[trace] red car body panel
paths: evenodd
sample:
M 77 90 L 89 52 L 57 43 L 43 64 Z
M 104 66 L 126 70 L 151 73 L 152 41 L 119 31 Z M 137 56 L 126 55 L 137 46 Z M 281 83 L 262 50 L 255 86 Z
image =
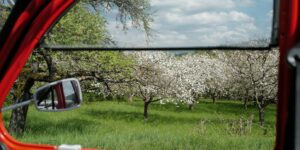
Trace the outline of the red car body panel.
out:
M 291 136 L 287 132 L 287 127 L 289 107 L 289 100 L 291 96 L 292 90 L 292 83 L 296 81 L 293 80 L 293 73 L 292 68 L 288 66 L 286 58 L 289 51 L 292 48 L 298 43 L 300 42 L 300 12 L 299 7 L 300 5 L 299 0 L 280 0 L 280 20 L 279 24 L 280 28 L 279 33 L 279 45 L 280 51 L 279 74 L 279 90 L 278 97 L 277 114 L 276 143 L 275 149 L 280 150 L 284 149 L 284 145 L 286 144 L 286 136 Z
M 2 107 L 6 97 L 28 58 L 42 37 L 53 24 L 76 0 L 21 0 L 16 3 L 28 2 L 28 4 L 25 9 L 19 12 L 18 16 L 12 25 L 11 29 L 5 38 L 0 40 L 0 106 Z M 292 71 L 288 66 L 286 62 L 286 56 L 289 50 L 299 42 L 300 42 L 300 23 L 299 0 L 281 0 L 280 5 L 280 28 L 279 39 L 280 43 L 279 86 L 277 118 L 277 132 L 275 149 L 280 150 L 284 149 L 286 143 L 285 139 L 287 135 L 286 129 L 288 120 L 288 104 L 291 92 L 292 75 Z M 28 149 L 32 150 L 37 149 L 42 150 L 57 149 L 57 146 L 29 144 L 19 142 L 9 135 L 5 128 L 4 123 L 0 113 L 0 141 L 6 145 L 10 149 L 20 149 L 24 150 Z
M 18 17 L 14 23 L 12 28 L 5 42 L 0 49 L 0 68 L 1 72 L 0 81 L 0 106 L 2 106 L 6 97 L 8 93 L 26 62 L 29 56 L 41 38 L 45 33 L 51 26 L 61 15 L 66 10 L 76 1 L 72 0 L 31 0 L 24 11 L 20 12 Z M 19 142 L 10 136 L 6 130 L 1 116 L 0 125 L 0 141 L 6 145 L 8 149 L 15 150 L 24 150 L 28 149 L 33 150 L 50 150 L 57 149 L 57 146 L 45 145 L 27 144 Z

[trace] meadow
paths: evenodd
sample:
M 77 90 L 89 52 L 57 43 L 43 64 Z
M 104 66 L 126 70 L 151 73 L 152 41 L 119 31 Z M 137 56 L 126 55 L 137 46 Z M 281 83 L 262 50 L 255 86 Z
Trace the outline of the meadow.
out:
M 264 150 L 273 149 L 275 138 L 276 106 L 272 105 L 268 106 L 266 112 L 266 121 L 264 126 L 260 126 L 258 120 L 258 112 L 254 105 L 245 110 L 241 102 L 235 101 L 219 101 L 214 105 L 211 100 L 203 100 L 195 106 L 194 111 L 189 111 L 186 105 L 162 104 L 156 103 L 150 104 L 149 111 L 149 119 L 143 120 L 143 105 L 142 101 L 125 102 L 111 101 L 104 101 L 84 103 L 79 109 L 63 112 L 39 112 L 31 105 L 28 115 L 26 130 L 24 135 L 14 136 L 19 140 L 31 143 L 56 144 L 54 145 L 67 144 L 80 144 L 84 147 L 95 148 L 101 148 L 115 150 L 156 150 L 160 149 L 165 150 L 227 150 Z M 4 113 L 4 117 L 7 126 L 9 119 L 9 113 Z

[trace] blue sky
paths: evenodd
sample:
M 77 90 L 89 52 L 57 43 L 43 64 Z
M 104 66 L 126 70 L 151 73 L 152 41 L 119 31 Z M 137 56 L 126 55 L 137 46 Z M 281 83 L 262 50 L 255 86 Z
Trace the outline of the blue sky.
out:
M 273 0 L 150 0 L 152 8 L 155 13 L 153 15 L 154 21 L 151 25 L 153 37 L 147 41 L 145 34 L 142 30 L 136 30 L 128 21 L 128 30 L 123 31 L 122 26 L 115 18 L 117 11 L 112 11 L 113 13 L 106 16 L 108 21 L 107 26 L 114 40 L 117 42 L 118 46 L 125 47 L 168 47 L 203 46 L 232 45 L 255 39 L 263 38 L 271 36 L 272 12 L 273 6 Z

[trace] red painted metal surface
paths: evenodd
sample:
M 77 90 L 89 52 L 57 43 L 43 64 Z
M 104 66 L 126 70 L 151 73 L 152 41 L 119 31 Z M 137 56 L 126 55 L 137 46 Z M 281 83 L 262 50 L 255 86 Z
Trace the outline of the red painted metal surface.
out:
M 280 53 L 279 76 L 279 92 L 278 97 L 279 101 L 277 107 L 277 119 L 276 144 L 275 149 L 280 150 L 284 149 L 285 141 L 285 137 L 287 133 L 286 131 L 288 115 L 288 102 L 291 92 L 292 79 L 292 71 L 286 62 L 286 57 L 289 50 L 299 42 L 300 33 L 299 14 L 299 0 L 281 0 L 280 5 L 280 34 L 279 32 L 280 38 Z
M 58 103 L 58 106 L 56 106 L 60 109 L 65 109 L 66 107 L 65 101 L 65 97 L 63 89 L 63 87 L 62 83 L 58 83 L 58 84 L 54 86 L 55 91 L 56 91 Z
M 5 66 L 8 67 L 4 75 L 0 80 L 0 106 L 2 107 L 4 100 L 27 60 L 36 45 L 43 35 L 63 12 L 73 4 L 75 0 L 32 0 L 25 10 L 26 11 L 21 12 L 20 16 L 14 24 L 14 26 L 7 39 L 7 42 L 1 47 L 0 52 L 0 70 L 3 71 Z M 0 141 L 4 143 L 9 149 L 14 150 L 48 150 L 57 149 L 57 146 L 46 145 L 42 145 L 28 144 L 19 142 L 9 135 L 4 126 L 2 118 L 2 114 L 0 114 Z M 12 57 L 10 62 L 8 57 Z M 15 46 L 18 44 L 17 49 Z M 19 43 L 16 41 L 21 41 Z

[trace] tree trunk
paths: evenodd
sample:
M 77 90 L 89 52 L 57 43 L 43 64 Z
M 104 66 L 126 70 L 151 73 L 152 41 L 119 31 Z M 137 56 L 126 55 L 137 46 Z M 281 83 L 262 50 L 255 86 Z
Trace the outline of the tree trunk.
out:
M 212 97 L 213 101 L 213 104 L 216 104 L 216 96 L 213 95 Z
M 151 102 L 146 102 L 145 100 L 144 105 L 144 119 L 147 120 L 148 116 L 148 107 L 150 103 Z
M 26 120 L 28 109 L 28 105 L 16 109 L 12 111 L 12 112 L 9 125 L 9 132 L 12 134 L 21 134 L 23 133 L 25 128 Z M 27 79 L 25 85 L 23 89 L 23 93 L 21 98 L 20 99 L 16 101 L 18 103 L 29 100 L 31 97 L 30 90 L 34 83 L 34 81 L 32 78 L 28 78 L 30 79 Z
M 247 111 L 248 105 L 248 101 L 246 97 L 244 100 L 244 107 Z
M 15 100 L 17 103 L 25 101 L 31 99 L 30 89 L 31 89 L 34 84 L 35 81 L 41 80 L 45 80 L 45 78 L 50 81 L 51 79 L 52 81 L 57 71 L 56 65 L 53 62 L 52 58 L 49 52 L 50 51 L 43 50 L 39 50 L 38 53 L 45 59 L 47 66 L 49 75 L 46 77 L 43 75 L 42 75 L 38 77 L 25 77 L 26 81 L 24 87 L 23 87 L 21 96 L 17 97 Z M 28 110 L 28 106 L 23 106 L 25 107 L 16 108 L 18 109 L 13 110 L 10 118 L 9 128 L 9 132 L 12 134 L 21 134 L 24 132 L 26 121 L 27 114 Z M 31 73 L 37 73 L 38 68 L 34 68 Z
M 128 102 L 132 102 L 133 100 L 133 98 L 135 94 L 130 94 L 128 98 Z
M 265 113 L 263 108 L 261 109 L 259 109 L 259 121 L 262 127 L 264 125 L 265 117 Z
M 188 108 L 191 112 L 194 108 L 194 104 L 192 103 L 191 103 L 189 105 L 188 103 Z

